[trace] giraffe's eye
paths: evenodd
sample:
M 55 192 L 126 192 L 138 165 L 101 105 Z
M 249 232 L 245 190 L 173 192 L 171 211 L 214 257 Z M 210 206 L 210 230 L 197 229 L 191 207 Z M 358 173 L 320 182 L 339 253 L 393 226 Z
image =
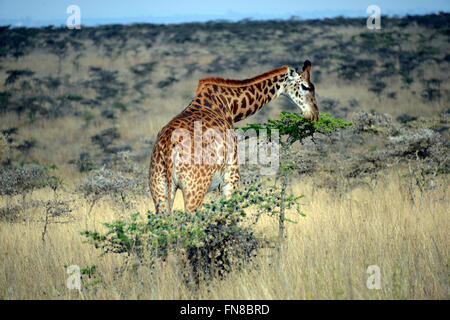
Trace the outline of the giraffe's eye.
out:
M 301 88 L 306 91 L 310 91 L 311 89 L 311 88 L 306 86 L 303 84 L 301 84 Z

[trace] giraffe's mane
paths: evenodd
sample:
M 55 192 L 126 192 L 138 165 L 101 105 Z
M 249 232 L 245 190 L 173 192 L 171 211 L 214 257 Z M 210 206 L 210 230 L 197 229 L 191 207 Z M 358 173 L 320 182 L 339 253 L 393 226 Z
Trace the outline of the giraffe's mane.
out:
M 252 78 L 242 80 L 226 79 L 218 77 L 210 77 L 199 80 L 198 86 L 196 92 L 198 93 L 205 85 L 210 84 L 214 84 L 222 86 L 233 87 L 247 86 L 258 82 L 266 79 L 275 75 L 287 72 L 289 66 L 283 66 L 269 71 L 259 75 Z

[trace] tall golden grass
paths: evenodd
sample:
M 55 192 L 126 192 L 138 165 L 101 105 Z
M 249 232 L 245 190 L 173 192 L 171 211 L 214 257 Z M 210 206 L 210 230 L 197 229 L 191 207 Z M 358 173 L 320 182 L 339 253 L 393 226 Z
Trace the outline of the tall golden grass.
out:
M 100 250 L 84 242 L 78 231 L 86 228 L 102 230 L 101 223 L 119 218 L 108 202 L 104 202 L 95 207 L 89 219 L 83 199 L 79 200 L 71 219 L 62 220 L 49 224 L 45 242 L 41 240 L 44 212 L 28 210 L 25 222 L 11 224 L 0 222 L 0 298 L 5 299 L 449 299 L 448 267 L 449 249 L 448 180 L 439 178 L 439 187 L 423 194 L 416 190 L 416 205 L 412 204 L 399 169 L 390 169 L 375 183 L 359 187 L 341 197 L 325 189 L 315 189 L 312 181 L 293 181 L 292 192 L 306 195 L 302 203 L 306 217 L 290 215 L 298 222 L 287 224 L 288 237 L 280 253 L 275 249 L 261 248 L 255 261 L 240 271 L 234 271 L 224 279 L 217 279 L 208 284 L 202 283 L 197 291 L 185 285 L 179 266 L 170 256 L 168 266 L 163 273 L 158 264 L 154 270 L 144 267 L 121 274 L 117 272 L 124 264 L 124 257 L 111 255 L 100 256 Z M 95 278 L 90 279 L 84 276 L 85 282 L 81 291 L 67 289 L 66 284 L 68 276 L 65 268 L 70 265 L 77 265 L 82 268 L 97 265 Z M 257 230 L 261 235 L 275 239 L 277 235 L 277 223 L 275 219 L 265 218 L 258 223 Z M 381 273 L 381 289 L 368 289 L 366 283 L 369 276 L 366 269 L 371 265 L 379 266 Z M 143 213 L 152 206 L 149 199 L 143 198 L 134 209 Z M 34 194 L 35 199 L 43 199 L 48 196 L 43 190 Z M 177 196 L 175 206 L 182 209 L 182 198 Z M 73 197 L 68 193 L 61 198 Z M 98 278 L 100 283 L 92 283 Z

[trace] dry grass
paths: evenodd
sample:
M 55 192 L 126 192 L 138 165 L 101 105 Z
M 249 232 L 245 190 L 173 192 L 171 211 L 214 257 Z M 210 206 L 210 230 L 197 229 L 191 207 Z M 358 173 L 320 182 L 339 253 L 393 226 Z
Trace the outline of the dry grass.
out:
M 142 267 L 135 272 L 126 272 L 118 278 L 114 271 L 123 265 L 123 256 L 99 256 L 100 251 L 83 242 L 79 231 L 86 228 L 94 228 L 94 219 L 87 219 L 85 206 L 78 207 L 72 215 L 76 220 L 50 224 L 45 244 L 40 240 L 43 227 L 43 212 L 27 212 L 27 222 L 11 224 L 0 223 L 0 253 L 3 258 L 0 263 L 0 298 L 5 299 L 226 299 L 449 299 L 448 274 L 449 245 L 448 182 L 441 179 L 441 187 L 423 195 L 421 205 L 412 206 L 407 193 L 396 171 L 389 171 L 375 186 L 359 188 L 339 198 L 324 189 L 314 190 L 310 181 L 293 183 L 293 192 L 306 194 L 302 209 L 308 216 L 296 218 L 299 223 L 287 225 L 288 237 L 280 257 L 275 249 L 261 249 L 255 263 L 223 280 L 214 280 L 209 285 L 203 284 L 197 293 L 185 286 L 174 259 L 170 260 L 169 267 L 164 274 L 157 266 L 153 273 L 148 268 Z M 74 265 L 85 267 L 97 265 L 99 284 L 84 289 L 80 293 L 65 288 L 67 276 L 65 266 Z M 381 290 L 370 290 L 365 286 L 368 276 L 366 272 L 368 265 L 378 265 L 381 270 Z M 96 228 L 103 221 L 110 221 L 117 217 L 107 202 L 103 203 L 93 209 L 92 215 L 96 217 Z M 259 223 L 258 231 L 269 237 L 275 237 L 277 233 L 277 221 L 266 218 Z M 149 199 L 142 199 L 136 209 L 142 212 L 152 207 Z M 36 192 L 36 198 L 46 198 L 45 191 Z M 176 200 L 176 207 L 183 206 L 179 195 Z

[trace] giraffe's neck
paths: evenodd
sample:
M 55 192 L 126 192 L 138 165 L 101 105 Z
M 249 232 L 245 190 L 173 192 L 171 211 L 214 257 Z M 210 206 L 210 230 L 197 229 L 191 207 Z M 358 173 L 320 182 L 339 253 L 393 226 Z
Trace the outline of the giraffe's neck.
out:
M 238 122 L 254 114 L 264 105 L 279 96 L 283 89 L 286 78 L 289 71 L 288 67 L 281 67 L 251 79 L 245 80 L 226 80 L 218 78 L 210 78 L 201 80 L 197 94 L 202 93 L 206 96 L 224 106 L 231 115 L 233 122 Z M 205 105 L 209 104 L 206 101 Z

